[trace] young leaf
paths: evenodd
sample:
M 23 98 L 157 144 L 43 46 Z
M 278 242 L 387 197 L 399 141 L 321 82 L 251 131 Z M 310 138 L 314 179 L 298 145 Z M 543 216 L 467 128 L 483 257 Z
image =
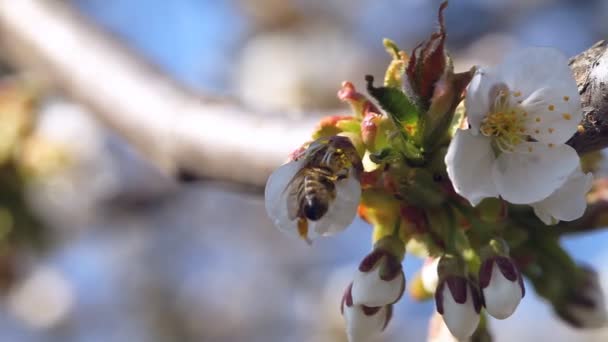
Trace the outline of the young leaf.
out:
M 417 107 L 414 105 L 400 89 L 389 87 L 374 87 L 373 84 L 374 78 L 370 75 L 366 76 L 368 93 L 376 99 L 382 108 L 395 123 L 399 129 L 406 133 L 406 136 L 413 137 L 416 130 L 419 114 Z

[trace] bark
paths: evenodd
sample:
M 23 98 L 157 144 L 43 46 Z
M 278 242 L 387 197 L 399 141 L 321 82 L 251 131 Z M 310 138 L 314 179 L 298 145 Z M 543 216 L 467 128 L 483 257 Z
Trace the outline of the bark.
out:
M 608 144 L 608 44 L 603 40 L 598 42 L 589 49 L 574 57 L 570 61 L 570 67 L 572 68 L 581 96 L 584 118 L 579 128 L 579 132 L 574 135 L 568 143 L 580 153 L 588 152 L 605 148 Z

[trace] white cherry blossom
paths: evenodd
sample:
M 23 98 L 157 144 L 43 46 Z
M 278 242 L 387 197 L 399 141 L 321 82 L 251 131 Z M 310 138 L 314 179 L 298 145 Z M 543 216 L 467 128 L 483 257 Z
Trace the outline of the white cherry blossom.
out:
M 585 174 L 578 168 L 569 176 L 565 184 L 546 198 L 538 202 L 531 204 L 537 216 L 547 225 L 555 224 L 561 221 L 571 221 L 581 217 L 584 213 L 587 205 L 586 196 L 587 192 L 592 188 L 592 173 Z
M 523 282 L 521 275 L 515 264 L 510 258 L 502 256 L 496 256 L 485 259 L 480 268 L 479 277 L 480 286 L 484 299 L 484 305 L 488 313 L 492 316 L 498 319 L 505 319 L 512 315 L 519 304 L 525 293 Z
M 445 322 L 452 335 L 461 340 L 466 340 L 474 333 L 480 321 L 481 299 L 478 291 L 467 279 L 457 276 L 448 276 L 441 281 L 436 289 L 435 298 L 437 311 L 442 315 Z
M 346 290 L 341 303 L 341 311 L 346 322 L 346 333 L 349 342 L 366 342 L 383 331 L 391 320 L 392 316 L 392 305 L 387 305 L 376 307 L 371 307 L 363 305 L 357 305 L 353 304 L 353 300 L 351 292 L 352 288 L 352 283 Z
M 357 305 L 363 305 L 377 307 L 397 302 L 403 295 L 405 288 L 405 277 L 401 263 L 397 258 L 390 253 L 380 249 L 375 249 L 363 259 L 354 277 L 352 288 L 352 293 L 353 303 Z
M 477 205 L 483 198 L 499 196 L 509 202 L 517 204 L 529 204 L 541 202 L 562 187 L 581 163 L 576 151 L 565 143 L 576 131 L 582 117 L 579 94 L 566 57 L 556 50 L 548 48 L 529 48 L 507 57 L 503 64 L 490 69 L 478 69 L 467 89 L 466 104 L 469 129 L 458 129 L 451 143 L 445 159 L 448 174 L 456 192 L 467 199 L 472 205 Z M 586 182 L 574 182 L 569 192 L 579 192 L 586 187 Z M 554 200 L 549 208 L 558 210 L 564 206 Z M 540 206 L 554 217 L 561 216 L 554 211 Z M 565 215 L 571 220 L 574 215 Z

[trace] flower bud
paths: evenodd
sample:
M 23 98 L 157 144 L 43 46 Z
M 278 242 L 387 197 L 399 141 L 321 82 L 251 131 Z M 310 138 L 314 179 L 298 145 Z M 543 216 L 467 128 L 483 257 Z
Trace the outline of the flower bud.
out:
M 587 268 L 583 268 L 583 278 L 579 287 L 570 294 L 563 305 L 556 307 L 557 314 L 564 320 L 576 328 L 591 329 L 606 327 L 608 322 L 608 315 L 606 311 L 606 307 L 605 298 L 600 285 L 597 274 L 594 270 Z
M 479 271 L 479 284 L 483 295 L 486 311 L 492 316 L 498 319 L 504 319 L 512 315 L 525 294 L 525 289 L 523 283 L 522 277 L 516 265 L 510 258 L 502 256 L 494 256 L 486 259 L 482 264 Z
M 451 333 L 445 323 L 442 317 L 439 313 L 435 312 L 431 317 L 429 322 L 429 326 L 427 342 L 459 342 Z
M 392 317 L 392 305 L 386 305 L 378 307 L 371 307 L 363 305 L 357 305 L 353 304 L 352 291 L 352 283 L 346 290 L 341 303 L 341 310 L 346 322 L 346 331 L 349 342 L 365 342 L 385 329 Z
M 479 323 L 482 300 L 477 289 L 469 280 L 461 276 L 453 275 L 448 275 L 441 280 L 436 290 L 435 297 L 437 311 L 442 315 L 445 322 L 452 335 L 460 340 L 464 340 L 472 336 Z
M 366 256 L 360 264 L 357 272 L 354 278 L 352 288 L 352 297 L 354 305 L 363 305 L 377 307 L 395 303 L 401 298 L 405 289 L 405 278 L 400 260 L 393 253 L 381 248 L 377 248 Z

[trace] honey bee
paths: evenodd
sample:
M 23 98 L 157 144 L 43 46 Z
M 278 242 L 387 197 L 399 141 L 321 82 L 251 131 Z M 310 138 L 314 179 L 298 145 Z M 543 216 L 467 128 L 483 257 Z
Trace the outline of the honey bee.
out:
M 327 138 L 322 138 L 313 142 L 301 156 L 305 161 L 302 167 L 294 176 L 284 190 L 288 191 L 287 206 L 289 219 L 298 221 L 298 234 L 307 240 L 308 230 L 308 221 L 319 221 L 327 213 L 332 202 L 336 199 L 337 194 L 336 183 L 351 176 L 351 170 L 355 170 L 354 176 L 358 177 L 362 169 L 361 161 L 355 148 L 347 137 L 335 136 Z

